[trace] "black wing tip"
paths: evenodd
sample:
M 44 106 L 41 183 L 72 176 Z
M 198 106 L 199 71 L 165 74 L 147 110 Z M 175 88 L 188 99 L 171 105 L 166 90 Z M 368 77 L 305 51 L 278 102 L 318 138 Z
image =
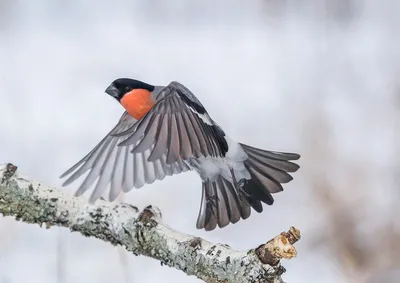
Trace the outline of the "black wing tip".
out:
M 255 211 L 258 213 L 262 213 L 263 211 L 263 206 L 260 202 L 260 204 L 256 206 L 252 206 L 252 207 L 254 210 Z M 267 202 L 267 205 L 271 205 L 273 204 L 268 204 Z

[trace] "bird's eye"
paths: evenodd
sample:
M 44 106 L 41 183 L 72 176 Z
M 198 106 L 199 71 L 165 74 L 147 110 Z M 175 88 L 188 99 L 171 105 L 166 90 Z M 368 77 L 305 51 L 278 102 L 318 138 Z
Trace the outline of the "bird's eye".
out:
M 129 86 L 125 86 L 125 91 L 130 91 L 130 87 Z

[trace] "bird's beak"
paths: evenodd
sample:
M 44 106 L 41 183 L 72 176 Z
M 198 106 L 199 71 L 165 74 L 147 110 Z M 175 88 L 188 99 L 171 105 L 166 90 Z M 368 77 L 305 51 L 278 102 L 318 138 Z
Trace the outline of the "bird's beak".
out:
M 106 93 L 113 97 L 117 99 L 119 99 L 119 90 L 112 84 L 105 90 L 105 94 Z

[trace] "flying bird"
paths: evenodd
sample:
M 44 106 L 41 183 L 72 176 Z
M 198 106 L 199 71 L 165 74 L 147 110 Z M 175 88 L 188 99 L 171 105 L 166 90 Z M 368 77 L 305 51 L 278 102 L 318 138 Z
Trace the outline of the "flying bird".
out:
M 259 213 L 263 211 L 263 204 L 272 205 L 274 200 L 271 194 L 283 191 L 281 183 L 287 183 L 293 179 L 289 173 L 297 171 L 300 167 L 291 161 L 300 159 L 300 154 L 264 150 L 237 142 L 227 136 L 223 130 L 210 116 L 202 104 L 191 91 L 179 82 L 173 81 L 167 86 L 155 86 L 134 79 L 120 78 L 112 82 L 104 92 L 117 100 L 126 110 L 114 128 L 82 159 L 63 174 L 60 178 L 68 177 L 62 186 L 69 185 L 87 172 L 89 172 L 74 195 L 79 196 L 94 186 L 89 200 L 93 202 L 108 192 L 109 200 L 113 201 L 122 191 L 126 193 L 133 188 L 138 188 L 169 176 L 193 170 L 198 173 L 202 181 L 202 197 L 196 227 L 207 231 L 214 230 L 217 225 L 221 228 L 249 217 L 252 208 Z

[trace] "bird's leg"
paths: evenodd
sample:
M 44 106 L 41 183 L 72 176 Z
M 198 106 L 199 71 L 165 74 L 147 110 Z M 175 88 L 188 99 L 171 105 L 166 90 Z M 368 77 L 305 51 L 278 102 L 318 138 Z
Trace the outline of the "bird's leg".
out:
M 251 194 L 244 189 L 243 187 L 239 187 L 238 192 L 239 199 L 240 201 L 244 201 L 248 203 L 250 202 L 251 198 Z
M 239 180 L 237 184 L 238 184 L 239 188 L 243 188 L 247 181 L 247 180 L 243 178 L 244 179 Z
M 244 190 L 244 185 L 246 184 L 247 180 L 245 179 L 240 179 L 238 182 L 237 180 L 233 169 L 231 167 L 230 170 L 233 181 L 234 186 L 238 193 L 239 200 L 248 202 L 247 199 L 249 199 L 251 196 L 248 192 Z

